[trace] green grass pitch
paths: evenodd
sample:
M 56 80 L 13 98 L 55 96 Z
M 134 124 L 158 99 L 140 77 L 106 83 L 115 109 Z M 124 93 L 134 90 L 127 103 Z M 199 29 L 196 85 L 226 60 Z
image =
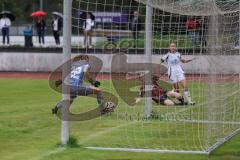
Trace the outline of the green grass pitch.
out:
M 1 86 L 0 91 L 0 159 L 5 160 L 77 160 L 81 159 L 88 160 L 109 160 L 113 159 L 130 160 L 180 160 L 184 159 L 195 160 L 236 160 L 240 159 L 240 135 L 235 137 L 212 153 L 210 156 L 204 155 L 173 154 L 151 153 L 139 153 L 108 151 L 99 151 L 86 149 L 85 146 L 120 147 L 155 148 L 164 149 L 163 146 L 167 149 L 188 149 L 197 150 L 199 145 L 204 142 L 197 137 L 197 133 L 200 137 L 205 135 L 202 130 L 205 126 L 197 126 L 186 123 L 182 126 L 172 122 L 163 120 L 155 119 L 150 122 L 136 121 L 130 119 L 139 119 L 137 113 L 142 113 L 143 107 L 143 102 L 134 107 L 126 106 L 122 100 L 119 101 L 119 107 L 116 113 L 108 117 L 103 117 L 85 122 L 71 122 L 71 145 L 66 148 L 59 147 L 60 133 L 60 120 L 50 114 L 50 110 L 56 103 L 61 98 L 61 94 L 55 92 L 49 88 L 47 80 L 0 79 Z M 185 116 L 190 114 L 191 116 L 186 118 L 202 118 L 194 112 L 195 108 L 182 112 L 180 111 L 184 108 L 178 107 L 167 108 L 154 105 L 153 109 L 153 113 L 178 113 L 180 119 Z M 72 107 L 72 112 L 82 112 L 96 105 L 95 99 L 80 98 L 75 101 Z M 196 101 L 201 105 L 206 97 L 203 94 L 205 86 L 193 87 L 195 83 L 189 85 L 196 89 L 198 94 L 193 95 Z M 110 81 L 102 81 L 104 90 L 113 90 Z M 201 110 L 201 107 L 196 108 Z

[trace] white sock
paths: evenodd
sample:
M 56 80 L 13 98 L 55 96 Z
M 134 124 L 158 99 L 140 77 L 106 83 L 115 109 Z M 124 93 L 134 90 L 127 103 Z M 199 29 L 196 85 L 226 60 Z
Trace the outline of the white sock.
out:
M 190 96 L 190 92 L 188 91 L 184 91 L 184 96 L 189 97 Z
M 184 102 L 189 102 L 190 92 L 188 91 L 184 91 Z

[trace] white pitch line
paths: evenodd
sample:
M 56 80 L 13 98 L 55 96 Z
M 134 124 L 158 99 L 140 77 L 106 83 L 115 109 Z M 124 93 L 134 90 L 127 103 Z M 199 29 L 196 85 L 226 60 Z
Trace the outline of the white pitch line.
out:
M 201 120 L 186 120 L 180 119 L 176 121 L 180 122 L 193 123 L 201 123 L 216 124 L 228 124 L 239 125 L 240 123 L 240 122 L 234 121 L 215 121 Z
M 93 138 L 95 138 L 107 133 L 111 132 L 120 128 L 123 127 L 134 124 L 139 122 L 141 121 L 134 121 L 129 123 L 128 123 L 116 126 L 117 127 L 112 127 L 108 129 L 98 132 L 92 134 L 84 138 L 85 139 L 81 141 L 80 144 L 84 144 L 85 143 Z
M 96 147 L 87 147 L 87 149 L 99 150 L 108 151 L 118 151 L 129 152 L 133 152 L 150 153 L 170 153 L 187 154 L 203 154 L 207 155 L 210 153 L 206 151 L 189 151 L 173 150 L 166 150 L 150 149 L 143 149 L 127 148 L 112 148 Z
M 84 138 L 84 140 L 79 143 L 81 144 L 85 143 L 93 138 L 95 138 L 102 135 L 113 131 L 122 127 L 123 127 L 133 124 L 137 123 L 140 121 L 135 121 L 133 122 L 132 122 L 116 126 L 116 127 L 109 128 L 109 129 L 98 132 L 90 135 Z M 66 147 L 60 147 L 58 148 L 57 148 L 53 150 L 46 152 L 38 156 L 34 157 L 28 160 L 41 160 L 45 157 L 60 153 L 67 149 Z
M 40 160 L 44 158 L 45 157 L 59 153 L 64 152 L 62 151 L 66 150 L 66 147 L 59 147 L 55 149 L 44 153 L 38 156 L 32 158 L 29 160 Z

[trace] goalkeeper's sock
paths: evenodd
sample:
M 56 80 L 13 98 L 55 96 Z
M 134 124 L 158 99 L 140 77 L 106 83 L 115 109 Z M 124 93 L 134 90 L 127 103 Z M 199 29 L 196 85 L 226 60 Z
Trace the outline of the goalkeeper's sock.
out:
M 53 109 L 52 107 L 52 114 L 57 114 L 58 110 L 62 107 L 61 100 L 60 103 L 59 101 Z
M 56 104 L 57 108 L 61 108 L 62 106 L 62 101 L 60 101 L 57 105 Z
M 102 93 L 98 93 L 97 96 L 97 100 L 100 110 L 104 109 L 105 105 L 104 107 L 105 103 L 104 98 Z

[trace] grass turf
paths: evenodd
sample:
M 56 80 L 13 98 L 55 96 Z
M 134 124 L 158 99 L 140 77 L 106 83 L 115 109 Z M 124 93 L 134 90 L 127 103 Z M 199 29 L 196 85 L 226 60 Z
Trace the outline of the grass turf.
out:
M 142 147 L 155 148 L 165 144 L 165 147 L 178 147 L 183 148 L 187 146 L 196 147 L 200 141 L 195 140 L 195 127 L 189 126 L 191 130 L 188 132 L 183 132 L 189 129 L 187 125 L 182 126 L 172 125 L 164 122 L 158 123 L 158 120 L 150 122 L 138 122 L 121 119 L 121 113 L 125 113 L 127 108 L 119 107 L 118 112 L 109 117 L 104 117 L 85 122 L 72 122 L 71 127 L 72 145 L 65 149 L 59 148 L 60 128 L 60 121 L 50 114 L 50 110 L 56 103 L 60 99 L 61 95 L 51 90 L 48 86 L 47 80 L 32 80 L 10 79 L 0 79 L 1 88 L 0 93 L 1 100 L 0 107 L 0 154 L 1 160 L 11 160 L 15 159 L 22 160 L 30 159 L 58 160 L 67 159 L 72 160 L 77 159 L 94 160 L 117 159 L 126 160 L 130 159 L 143 160 L 174 159 L 178 160 L 182 159 L 201 160 L 210 159 L 217 160 L 219 159 L 236 160 L 240 158 L 240 137 L 239 135 L 218 149 L 209 156 L 203 155 L 187 155 L 171 154 L 149 153 L 134 153 L 126 152 L 98 151 L 85 149 L 84 146 L 105 146 L 109 145 L 113 147 Z M 81 112 L 95 104 L 95 101 L 84 98 L 75 102 L 72 109 L 73 112 Z M 170 108 L 154 106 L 154 111 L 157 112 L 160 110 L 164 113 L 169 113 L 180 110 L 177 108 Z M 138 107 L 130 108 L 127 112 L 130 114 L 142 111 L 143 103 L 140 103 Z M 103 88 L 109 91 L 110 81 L 103 81 Z M 197 101 L 203 101 L 204 97 L 201 93 L 195 96 L 198 97 Z M 177 136 L 187 138 L 183 141 L 173 138 Z M 124 106 L 124 102 L 120 100 L 120 106 Z M 78 107 L 83 103 L 87 107 Z M 116 127 L 115 131 L 110 129 Z M 179 131 L 175 133 L 174 129 Z M 189 86 L 193 87 L 194 83 Z

